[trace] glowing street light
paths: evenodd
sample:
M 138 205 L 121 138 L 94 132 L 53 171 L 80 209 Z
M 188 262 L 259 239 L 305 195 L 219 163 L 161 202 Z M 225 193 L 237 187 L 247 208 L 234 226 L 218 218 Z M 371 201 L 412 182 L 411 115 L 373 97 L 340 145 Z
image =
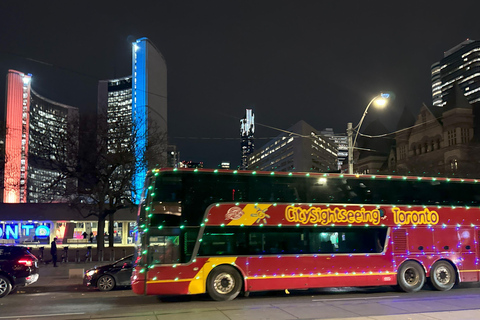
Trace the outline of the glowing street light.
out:
M 349 174 L 353 174 L 353 151 L 360 129 L 365 117 L 368 112 L 369 108 L 372 104 L 377 107 L 383 109 L 388 103 L 391 98 L 391 94 L 387 93 L 381 93 L 373 98 L 366 107 L 361 119 L 357 125 L 353 129 L 351 121 L 347 124 L 348 146 L 348 165 L 349 163 L 348 172 Z M 355 137 L 352 143 L 353 130 L 357 130 L 356 131 Z

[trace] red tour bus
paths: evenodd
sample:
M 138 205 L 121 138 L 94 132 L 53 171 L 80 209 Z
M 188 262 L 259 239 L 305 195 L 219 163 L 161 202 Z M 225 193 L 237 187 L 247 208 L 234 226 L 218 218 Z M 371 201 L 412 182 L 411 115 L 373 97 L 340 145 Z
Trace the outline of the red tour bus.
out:
M 183 295 L 208 293 L 213 300 L 232 300 L 240 294 L 256 291 L 351 286 L 372 286 L 395 285 L 407 292 L 419 291 L 428 280 L 436 290 L 449 290 L 458 282 L 479 281 L 479 266 L 480 184 L 475 180 L 403 176 L 383 176 L 186 169 L 159 169 L 148 173 L 144 195 L 138 211 L 138 226 L 136 236 L 137 253 L 136 264 L 132 277 L 132 289 L 137 294 L 160 295 Z

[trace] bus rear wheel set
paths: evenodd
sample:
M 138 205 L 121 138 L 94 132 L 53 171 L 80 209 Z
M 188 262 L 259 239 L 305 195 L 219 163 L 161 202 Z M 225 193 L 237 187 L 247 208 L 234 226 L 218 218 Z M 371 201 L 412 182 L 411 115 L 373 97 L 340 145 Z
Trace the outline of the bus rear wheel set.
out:
M 426 280 L 425 272 L 422 266 L 418 263 L 414 261 L 407 261 L 400 266 L 397 276 L 398 285 L 404 292 L 416 292 L 422 289 Z M 446 261 L 438 261 L 431 268 L 429 281 L 433 288 L 440 291 L 446 291 L 451 289 L 455 285 L 456 279 L 456 272 L 452 265 Z
M 218 301 L 229 301 L 234 299 L 240 294 L 242 287 L 242 278 L 239 272 L 233 267 L 223 265 L 213 269 L 209 275 L 207 282 L 207 292 L 212 299 Z M 398 281 L 398 285 L 404 292 L 416 292 L 421 290 L 426 281 L 426 276 L 423 267 L 418 263 L 414 261 L 407 261 L 400 266 L 397 276 Z M 430 283 L 436 290 L 443 291 L 449 290 L 455 285 L 456 279 L 456 272 L 452 265 L 446 261 L 438 261 L 432 266 L 430 274 Z

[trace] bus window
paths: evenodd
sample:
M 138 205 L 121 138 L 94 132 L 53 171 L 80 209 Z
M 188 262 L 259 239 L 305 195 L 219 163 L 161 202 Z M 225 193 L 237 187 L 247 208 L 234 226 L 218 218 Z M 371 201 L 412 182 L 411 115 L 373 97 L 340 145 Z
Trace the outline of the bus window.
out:
M 383 251 L 385 243 L 387 228 L 359 228 L 355 229 L 351 228 L 334 228 L 336 229 L 315 230 L 310 233 L 310 247 L 309 249 L 311 253 L 379 253 Z
M 250 177 L 249 184 L 249 201 L 274 202 L 294 202 L 303 201 L 305 198 L 304 192 L 300 190 L 301 184 L 294 182 L 297 180 L 287 181 L 283 178 L 276 178 L 272 177 L 268 179 L 254 177 Z
M 152 264 L 174 264 L 179 262 L 180 255 L 179 236 L 150 236 L 149 258 L 148 262 Z
M 249 235 L 249 253 L 254 254 L 298 254 L 307 253 L 306 238 L 304 232 L 298 229 L 286 230 L 279 231 L 278 229 L 269 229 L 265 228 L 262 232 L 251 232 Z
M 209 232 L 204 233 L 202 238 L 202 242 L 199 253 L 200 256 L 207 256 L 230 255 L 235 254 L 236 244 L 236 238 L 235 233 L 231 232 L 226 233 L 226 232 L 221 233 Z
M 165 202 L 174 202 L 181 201 L 184 196 L 182 192 L 182 178 L 178 176 L 163 175 L 156 180 L 155 184 L 154 201 L 158 200 Z

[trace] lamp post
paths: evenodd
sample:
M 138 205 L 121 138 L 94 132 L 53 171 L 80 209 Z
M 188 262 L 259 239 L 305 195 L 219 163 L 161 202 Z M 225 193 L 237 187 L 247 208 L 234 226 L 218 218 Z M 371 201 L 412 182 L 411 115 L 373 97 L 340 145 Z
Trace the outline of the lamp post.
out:
M 379 107 L 385 107 L 388 102 L 389 97 L 390 99 L 390 94 L 386 93 L 381 93 L 373 98 L 369 103 L 365 109 L 362 117 L 357 125 L 353 129 L 351 121 L 347 125 L 348 147 L 348 173 L 353 175 L 353 151 L 360 129 L 365 117 L 368 112 L 370 105 L 374 104 Z M 353 130 L 356 130 L 355 138 L 353 140 L 353 144 L 352 142 Z

